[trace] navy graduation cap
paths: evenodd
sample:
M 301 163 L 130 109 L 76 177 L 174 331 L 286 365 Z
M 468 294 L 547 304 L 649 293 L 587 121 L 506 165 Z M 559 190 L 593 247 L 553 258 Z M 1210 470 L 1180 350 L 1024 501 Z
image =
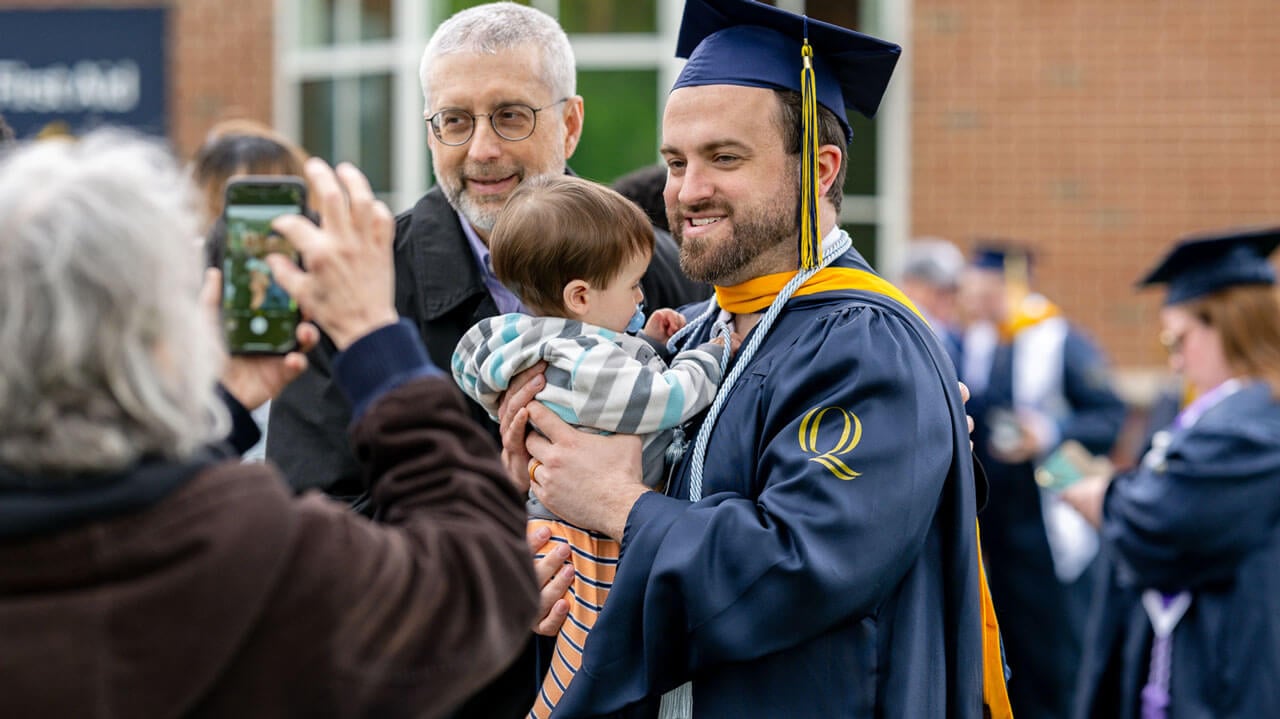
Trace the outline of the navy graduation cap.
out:
M 847 120 L 846 108 L 852 108 L 870 119 L 878 108 L 902 48 L 876 38 L 749 0 L 687 0 L 677 43 L 677 56 L 688 60 L 672 89 L 694 86 L 733 85 L 795 91 L 802 95 L 802 123 L 800 268 L 808 271 L 817 267 L 821 259 L 821 240 L 819 236 L 817 105 L 824 106 L 835 115 L 844 131 L 846 144 L 852 140 L 852 130 Z
M 812 48 L 817 101 L 835 114 L 845 131 L 847 141 L 852 140 L 852 131 L 846 120 L 846 107 L 870 118 L 875 115 L 901 51 L 898 45 L 821 21 L 811 19 L 751 0 L 687 0 L 678 39 L 676 57 L 689 59 L 672 89 L 688 86 L 727 84 L 802 92 L 802 47 L 807 39 Z
M 1019 263 L 1028 268 L 1033 260 L 1033 254 L 1028 250 L 1006 242 L 986 241 L 980 241 L 974 248 L 970 262 L 971 265 L 978 268 L 996 271 L 1005 271 L 1011 264 Z
M 1167 285 L 1166 305 L 1178 304 L 1228 287 L 1240 285 L 1275 285 L 1277 273 L 1267 258 L 1280 244 L 1280 227 L 1192 236 L 1178 242 L 1174 247 L 1138 284 L 1142 287 L 1162 284 Z

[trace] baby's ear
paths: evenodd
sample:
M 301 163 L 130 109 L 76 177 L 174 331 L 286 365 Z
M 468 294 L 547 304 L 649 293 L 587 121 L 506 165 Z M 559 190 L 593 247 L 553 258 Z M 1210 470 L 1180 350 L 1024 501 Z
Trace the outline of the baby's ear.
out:
M 575 279 L 567 283 L 563 290 L 562 297 L 565 308 L 570 317 L 581 317 L 587 314 L 590 308 L 590 285 L 585 280 Z

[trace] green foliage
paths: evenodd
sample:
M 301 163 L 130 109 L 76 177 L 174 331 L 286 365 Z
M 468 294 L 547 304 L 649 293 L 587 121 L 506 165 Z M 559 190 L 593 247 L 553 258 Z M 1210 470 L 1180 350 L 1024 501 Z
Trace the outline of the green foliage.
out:
M 579 175 L 607 184 L 628 171 L 656 162 L 658 142 L 658 78 L 656 70 L 622 70 L 618 71 L 579 71 L 578 76 L 578 91 L 585 99 L 585 122 L 583 136 L 577 152 L 570 160 L 570 165 Z

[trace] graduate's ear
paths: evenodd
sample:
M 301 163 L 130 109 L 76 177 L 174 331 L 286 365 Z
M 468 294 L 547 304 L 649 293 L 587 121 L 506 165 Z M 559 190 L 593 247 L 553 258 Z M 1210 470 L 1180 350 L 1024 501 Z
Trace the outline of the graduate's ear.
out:
M 819 198 L 825 197 L 836 180 L 837 175 L 844 157 L 844 152 L 838 145 L 820 145 L 818 152 L 818 176 L 820 189 Z
M 589 312 L 590 306 L 590 286 L 585 280 L 575 279 L 567 283 L 562 292 L 563 304 L 569 316 L 573 318 L 581 318 Z
M 833 203 L 827 199 L 827 194 L 840 175 L 840 164 L 845 161 L 845 153 L 838 145 L 823 145 L 818 148 L 818 212 L 822 226 L 826 226 L 827 221 L 836 221 L 839 217 L 828 217 L 826 212 L 831 211 Z

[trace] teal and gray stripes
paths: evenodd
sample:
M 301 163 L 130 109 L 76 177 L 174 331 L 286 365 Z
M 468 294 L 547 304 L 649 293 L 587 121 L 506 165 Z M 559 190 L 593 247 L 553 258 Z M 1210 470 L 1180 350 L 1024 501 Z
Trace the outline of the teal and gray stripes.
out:
M 710 343 L 677 354 L 668 368 L 645 340 L 573 320 L 509 314 L 483 320 L 466 333 L 457 347 L 452 362 L 453 376 L 463 391 L 496 418 L 499 402 L 514 375 L 545 359 L 547 386 L 537 397 L 569 423 L 600 431 L 648 435 L 675 427 L 694 416 L 711 403 L 721 378 L 720 359 L 726 349 Z

